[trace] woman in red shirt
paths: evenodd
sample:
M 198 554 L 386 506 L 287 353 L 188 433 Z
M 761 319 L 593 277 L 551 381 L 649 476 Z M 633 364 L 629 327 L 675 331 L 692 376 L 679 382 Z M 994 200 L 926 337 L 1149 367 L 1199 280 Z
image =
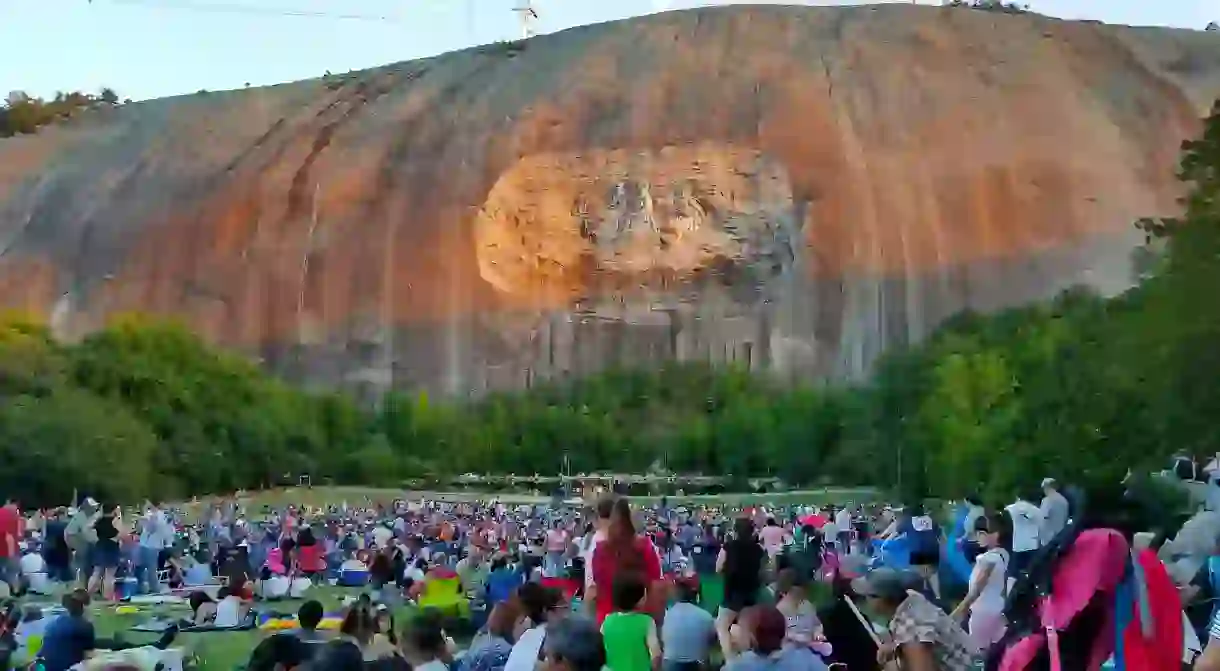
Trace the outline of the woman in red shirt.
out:
M 611 596 L 614 580 L 621 575 L 632 574 L 652 590 L 653 585 L 662 579 L 660 559 L 654 547 L 646 537 L 637 534 L 628 501 L 624 498 L 619 498 L 614 503 L 606 539 L 593 548 L 592 560 L 593 594 L 587 596 L 595 605 L 598 625 L 612 612 Z

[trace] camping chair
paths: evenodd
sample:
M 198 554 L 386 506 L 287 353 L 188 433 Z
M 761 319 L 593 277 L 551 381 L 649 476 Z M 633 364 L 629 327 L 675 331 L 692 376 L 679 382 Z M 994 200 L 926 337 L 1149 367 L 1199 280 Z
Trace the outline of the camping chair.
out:
M 459 577 L 441 578 L 426 578 L 423 582 L 423 591 L 418 595 L 417 604 L 422 609 L 436 609 L 444 614 L 465 617 L 469 617 L 469 602 L 466 596 L 461 592 L 461 583 Z

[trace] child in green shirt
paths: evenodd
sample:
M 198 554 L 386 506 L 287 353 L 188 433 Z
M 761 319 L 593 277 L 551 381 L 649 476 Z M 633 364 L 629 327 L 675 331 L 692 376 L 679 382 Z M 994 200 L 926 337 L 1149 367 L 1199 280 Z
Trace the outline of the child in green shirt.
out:
M 612 671 L 651 671 L 661 658 L 661 650 L 656 621 L 649 615 L 639 611 L 646 595 L 646 588 L 643 582 L 632 576 L 621 576 L 613 582 L 611 600 L 614 612 L 607 616 L 603 622 L 601 630 L 607 655 L 606 667 Z

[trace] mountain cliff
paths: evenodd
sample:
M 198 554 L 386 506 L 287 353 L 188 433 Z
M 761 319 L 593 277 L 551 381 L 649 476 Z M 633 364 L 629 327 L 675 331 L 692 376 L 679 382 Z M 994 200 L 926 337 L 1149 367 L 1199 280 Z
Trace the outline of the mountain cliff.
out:
M 540 379 L 677 358 L 731 361 L 787 376 L 859 377 L 884 348 L 924 337 L 939 321 L 964 308 L 989 310 L 1042 298 L 1077 283 L 1114 293 L 1130 285 L 1135 217 L 1175 212 L 1177 149 L 1220 91 L 1220 37 L 1204 32 L 1130 28 L 956 9 L 892 5 L 854 8 L 736 7 L 665 13 L 299 83 L 143 102 L 95 112 L 31 136 L 0 140 L 0 304 L 40 312 L 65 337 L 87 334 L 118 312 L 149 312 L 180 317 L 213 341 L 249 353 L 291 378 L 374 394 L 392 384 L 459 395 L 526 386 Z

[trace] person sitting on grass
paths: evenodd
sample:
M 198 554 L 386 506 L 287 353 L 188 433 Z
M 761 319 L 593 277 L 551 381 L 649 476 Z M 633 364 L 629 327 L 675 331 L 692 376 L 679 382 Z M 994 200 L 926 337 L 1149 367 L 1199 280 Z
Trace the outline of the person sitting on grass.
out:
M 595 622 L 582 618 L 568 618 L 556 623 L 548 633 L 539 656 L 539 663 L 534 667 L 542 671 L 602 671 L 607 663 L 606 646 Z
M 394 618 L 386 606 L 380 604 L 374 607 L 370 606 L 370 612 L 373 616 L 373 635 L 365 650 L 365 661 L 375 661 L 400 656 L 397 633 L 395 627 Z
M 194 552 L 184 552 L 180 560 L 171 557 L 171 562 L 177 563 L 182 571 L 184 584 L 189 587 L 203 586 L 214 583 L 210 564 L 204 551 L 198 550 Z
M 195 626 L 203 625 L 211 622 L 215 619 L 217 604 L 205 591 L 193 591 L 188 596 L 188 604 L 192 612 L 191 620 Z
M 323 642 L 329 638 L 326 634 L 317 630 L 324 616 L 324 610 L 322 604 L 316 600 L 310 600 L 303 603 L 298 610 L 297 614 L 299 627 L 294 633 L 297 637 L 306 642 L 313 643 Z
M 411 628 L 409 638 L 407 642 L 408 656 L 412 659 L 414 671 L 449 671 L 449 667 L 446 661 L 449 657 L 444 631 L 436 619 L 427 617 L 419 617 Z
M 484 630 L 473 639 L 469 649 L 459 662 L 457 671 L 503 671 L 512 649 L 513 629 L 519 615 L 520 607 L 516 599 L 495 605 L 489 616 Z
M 777 577 L 775 592 L 777 598 L 776 607 L 785 616 L 787 623 L 786 643 L 806 647 L 815 647 L 815 643 L 824 644 L 825 640 L 822 631 L 822 626 L 815 607 L 808 599 L 807 585 L 795 569 L 788 568 L 780 571 Z
M 90 602 L 88 591 L 78 589 L 65 595 L 62 601 L 66 614 L 54 619 L 47 627 L 42 648 L 39 655 L 44 671 L 65 671 L 91 657 L 99 650 L 124 650 L 146 646 L 128 644 L 117 641 L 98 639 L 93 625 L 85 615 Z M 178 628 L 172 624 L 151 647 L 162 650 L 166 649 L 176 637 Z
M 365 660 L 365 648 L 371 642 L 374 632 L 374 619 L 366 605 L 358 602 L 349 609 L 340 626 L 338 635 L 320 646 L 311 663 L 311 667 L 325 671 L 363 668 Z
M 16 626 L 13 633 L 16 646 L 13 659 L 16 665 L 32 661 L 41 648 L 45 635 L 46 629 L 51 620 L 43 615 L 42 609 L 34 605 L 25 607 L 22 612 L 20 621 Z
M 214 623 L 217 628 L 237 628 L 245 618 L 249 610 L 241 595 L 230 586 L 223 586 L 218 593 L 218 601 L 215 611 Z
M 243 600 L 252 600 L 254 596 L 254 584 L 248 562 L 247 545 L 243 542 L 232 552 L 224 562 L 221 574 L 225 579 L 225 583 L 230 593 Z
M 661 658 L 661 648 L 656 623 L 653 617 L 639 610 L 647 594 L 647 587 L 633 574 L 619 574 L 613 583 L 611 593 L 613 612 L 604 619 L 601 631 L 607 651 L 607 667 L 612 671 L 650 671 Z
M 884 665 L 896 660 L 906 669 L 948 669 L 971 668 L 974 663 L 977 650 L 959 624 L 939 607 L 916 589 L 922 585 L 922 575 L 909 571 L 901 571 L 889 568 L 878 568 L 851 582 L 852 591 L 866 598 L 870 611 L 888 620 L 890 641 L 879 648 L 876 662 Z
M 785 645 L 787 634 L 787 623 L 783 614 L 775 606 L 751 606 L 740 613 L 739 626 L 733 630 L 736 638 L 734 647 L 745 651 L 732 659 L 724 666 L 724 671 L 826 671 L 827 665 L 808 648 Z
M 506 601 L 511 598 L 524 581 L 523 576 L 515 567 L 511 566 L 507 557 L 500 555 L 492 560 L 491 567 L 486 583 L 487 587 L 486 601 L 490 606 Z
M 291 671 L 306 664 L 316 652 L 313 647 L 291 633 L 284 632 L 275 634 L 259 643 L 252 653 L 246 666 L 246 671 Z
M 698 583 L 687 580 L 678 580 L 675 584 L 677 602 L 666 611 L 661 630 L 663 656 L 662 671 L 700 671 L 708 662 L 712 642 L 716 640 L 715 621 L 713 616 L 695 603 L 699 593 Z

